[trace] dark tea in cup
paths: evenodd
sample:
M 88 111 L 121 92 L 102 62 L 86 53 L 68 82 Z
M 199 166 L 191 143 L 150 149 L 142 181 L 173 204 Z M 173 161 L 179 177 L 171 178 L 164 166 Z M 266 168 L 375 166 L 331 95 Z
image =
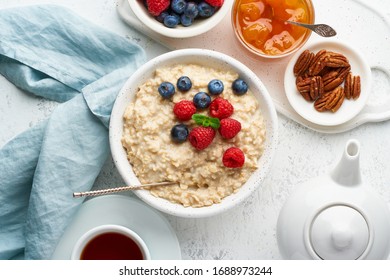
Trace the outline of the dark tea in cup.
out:
M 74 248 L 72 255 L 72 259 L 87 260 L 141 260 L 150 259 L 149 251 L 141 238 L 134 232 L 125 227 L 114 225 L 104 225 L 92 229 L 86 233 L 79 239 Z

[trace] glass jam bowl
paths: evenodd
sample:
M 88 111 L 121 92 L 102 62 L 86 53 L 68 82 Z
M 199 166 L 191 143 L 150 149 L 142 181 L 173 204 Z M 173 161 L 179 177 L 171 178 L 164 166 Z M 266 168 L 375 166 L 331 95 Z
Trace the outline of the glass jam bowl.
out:
M 315 20 L 315 14 L 313 5 L 311 0 L 235 0 L 232 9 L 232 25 L 237 39 L 244 48 L 256 57 L 275 58 L 279 58 L 287 56 L 293 53 L 302 47 L 307 41 L 311 34 L 311 30 L 301 27 L 286 23 L 286 20 L 304 23 L 313 24 Z

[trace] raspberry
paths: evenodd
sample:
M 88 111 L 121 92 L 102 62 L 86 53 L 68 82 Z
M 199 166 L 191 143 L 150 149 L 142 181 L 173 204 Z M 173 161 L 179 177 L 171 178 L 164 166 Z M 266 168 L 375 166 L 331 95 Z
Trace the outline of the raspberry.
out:
M 239 168 L 243 166 L 245 161 L 245 156 L 241 149 L 240 149 L 236 147 L 231 147 L 224 152 L 222 161 L 224 166 L 230 168 Z
M 233 106 L 231 104 L 228 100 L 218 97 L 211 102 L 210 107 L 210 115 L 217 118 L 222 119 L 229 117 L 233 114 L 234 110 Z
M 210 127 L 205 127 L 199 126 L 201 127 L 196 127 L 193 129 L 191 131 L 188 138 L 189 141 L 192 145 L 194 147 L 198 150 L 202 150 L 208 147 L 212 142 L 214 138 L 216 133 L 215 130 Z
M 148 11 L 151 15 L 156 16 L 160 15 L 160 14 L 168 8 L 170 4 L 170 0 L 146 0 Z
M 224 1 L 225 0 L 205 0 L 205 2 L 214 7 L 221 7 L 223 5 Z
M 192 101 L 186 100 L 182 100 L 180 101 L 174 105 L 173 111 L 175 115 L 179 120 L 184 121 L 190 120 L 192 116 L 196 111 L 196 108 Z
M 238 121 L 234 119 L 230 118 L 225 118 L 220 121 L 220 126 L 219 131 L 222 138 L 227 139 L 231 139 L 236 136 L 241 129 L 241 123 Z

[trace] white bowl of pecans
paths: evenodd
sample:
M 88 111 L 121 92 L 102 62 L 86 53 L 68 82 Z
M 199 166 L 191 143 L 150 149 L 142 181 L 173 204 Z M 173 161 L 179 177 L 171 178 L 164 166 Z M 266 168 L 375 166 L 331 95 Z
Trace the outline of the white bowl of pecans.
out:
M 298 114 L 305 119 L 315 124 L 325 126 L 334 126 L 342 124 L 349 121 L 355 117 L 364 107 L 368 98 L 371 85 L 371 71 L 369 66 L 361 52 L 348 44 L 338 41 L 331 41 L 327 40 L 308 45 L 305 49 L 295 54 L 291 59 L 286 68 L 284 83 L 286 95 L 291 105 Z

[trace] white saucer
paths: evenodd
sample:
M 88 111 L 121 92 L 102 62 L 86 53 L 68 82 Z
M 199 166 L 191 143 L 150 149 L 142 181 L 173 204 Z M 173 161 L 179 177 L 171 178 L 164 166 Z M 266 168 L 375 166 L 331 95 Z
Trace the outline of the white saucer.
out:
M 296 78 L 293 73 L 293 68 L 299 56 L 303 50 L 296 53 L 293 56 L 286 67 L 284 79 L 284 85 L 287 98 L 289 102 L 296 112 L 305 119 L 315 124 L 323 126 L 336 126 L 347 122 L 355 117 L 364 107 L 368 98 L 371 87 L 371 70 L 362 53 L 350 46 L 349 44 L 334 40 L 327 39 L 326 41 L 322 41 L 303 47 L 317 54 L 318 50 L 324 49 L 344 54 L 348 59 L 351 65 L 351 71 L 353 75 L 360 75 L 361 81 L 361 93 L 359 98 L 355 100 L 349 100 L 345 99 L 338 111 L 334 113 L 330 111 L 323 112 L 319 112 L 314 108 L 314 104 L 305 100 L 297 90 L 295 82 Z
M 69 226 L 62 237 L 51 259 L 70 259 L 71 253 L 74 245 L 79 238 L 87 231 L 93 227 L 105 224 L 113 224 L 125 226 L 137 233 L 144 241 L 148 247 L 153 260 L 161 260 L 166 259 L 168 260 L 181 259 L 181 252 L 178 240 L 174 231 L 169 223 L 161 213 L 154 209 L 146 205 L 137 199 L 123 195 L 105 195 L 107 196 L 95 197 L 85 202 L 80 208 L 73 221 Z

